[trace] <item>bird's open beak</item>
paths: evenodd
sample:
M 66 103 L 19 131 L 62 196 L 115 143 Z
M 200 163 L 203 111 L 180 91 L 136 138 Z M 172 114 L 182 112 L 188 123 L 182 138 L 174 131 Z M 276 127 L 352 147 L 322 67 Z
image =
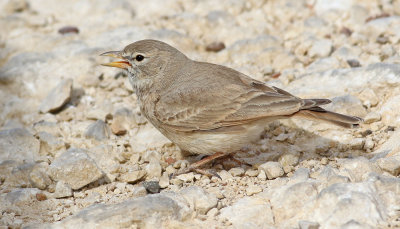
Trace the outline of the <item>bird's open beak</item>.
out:
M 132 65 L 127 61 L 126 61 L 124 57 L 121 56 L 121 51 L 110 51 L 102 54 L 99 56 L 108 56 L 117 58 L 122 59 L 124 60 L 122 61 L 118 61 L 109 63 L 101 64 L 104 66 L 115 67 L 125 69 Z

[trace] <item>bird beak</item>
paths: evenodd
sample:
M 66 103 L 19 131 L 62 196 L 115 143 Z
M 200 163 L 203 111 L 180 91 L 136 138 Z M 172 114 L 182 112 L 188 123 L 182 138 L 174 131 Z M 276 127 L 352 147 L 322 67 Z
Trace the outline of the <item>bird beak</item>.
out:
M 99 56 L 108 56 L 120 59 L 123 59 L 123 61 L 119 61 L 108 63 L 102 64 L 100 64 L 104 66 L 115 67 L 125 69 L 126 69 L 132 65 L 127 61 L 126 61 L 124 57 L 122 57 L 121 52 L 122 51 L 110 51 L 102 54 Z

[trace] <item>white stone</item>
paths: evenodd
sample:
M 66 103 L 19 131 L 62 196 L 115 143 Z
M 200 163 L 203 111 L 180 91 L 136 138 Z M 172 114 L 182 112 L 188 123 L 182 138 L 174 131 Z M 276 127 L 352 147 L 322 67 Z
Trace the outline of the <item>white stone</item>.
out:
M 96 164 L 95 161 L 88 156 L 85 150 L 77 148 L 71 148 L 62 154 L 53 161 L 50 165 L 49 170 L 49 174 L 52 179 L 56 181 L 61 181 L 71 186 L 71 188 L 75 190 L 79 189 L 92 182 L 97 180 L 103 176 L 103 174 Z
M 220 216 L 221 218 L 229 220 L 232 224 L 234 228 L 258 228 L 273 227 L 274 223 L 274 215 L 268 200 L 262 198 L 252 197 L 245 197 L 240 199 L 235 203 L 231 206 L 229 206 L 220 210 L 221 212 Z
M 73 193 L 71 187 L 67 184 L 62 181 L 58 181 L 55 187 L 55 191 L 53 195 L 56 198 L 60 198 L 69 197 L 73 195 Z
M 245 172 L 243 168 L 237 167 L 235 168 L 231 168 L 229 171 L 229 173 L 233 176 L 237 177 L 242 176 Z
M 142 170 L 137 170 L 139 171 L 130 171 L 126 173 L 120 175 L 119 180 L 125 182 L 132 184 L 136 183 L 146 176 L 146 171 Z
M 17 128 L 18 129 L 13 129 L 0 131 L 0 162 L 6 160 L 16 160 L 29 162 L 33 162 L 39 159 L 39 155 L 40 143 L 34 136 L 25 129 L 21 129 Z
M 371 112 L 367 114 L 364 119 L 364 123 L 368 124 L 376 122 L 381 120 L 381 115 L 377 112 Z
M 43 101 L 39 108 L 40 112 L 44 113 L 51 112 L 56 112 L 60 110 L 64 105 L 70 101 L 71 97 L 73 80 L 71 79 L 65 79 L 60 82 L 48 95 Z
M 177 176 L 178 179 L 183 181 L 184 182 L 192 182 L 194 179 L 194 174 L 193 172 L 189 172 L 189 173 L 182 174 Z
M 260 170 L 264 171 L 267 176 L 267 178 L 271 180 L 272 179 L 276 179 L 274 178 L 280 177 L 284 175 L 284 171 L 281 164 L 278 162 L 267 162 L 259 166 L 259 170 Z
M 377 162 L 378 166 L 383 170 L 388 172 L 394 176 L 398 176 L 400 173 L 400 161 L 398 157 L 397 155 L 397 157 L 393 157 L 383 158 L 378 159 Z
M 195 210 L 201 214 L 205 214 L 212 208 L 216 207 L 218 202 L 218 201 L 217 197 L 213 194 L 205 191 L 201 188 L 197 186 L 190 186 L 192 187 L 185 188 L 180 191 L 180 193 L 186 200 L 189 204 L 191 208 Z
M 162 194 L 156 194 L 137 198 L 131 200 L 127 200 L 121 203 L 108 205 L 102 204 L 96 204 L 84 209 L 76 214 L 52 225 L 53 228 L 95 228 L 100 226 L 103 228 L 114 228 L 117 226 L 126 225 L 130 227 L 135 227 L 154 228 L 171 220 L 183 221 L 189 217 L 192 211 L 183 203 Z
M 258 185 L 250 185 L 250 186 L 246 188 L 246 194 L 249 196 L 251 196 L 258 193 L 262 191 L 262 188 Z
M 399 126 L 400 124 L 400 95 L 398 95 L 390 98 L 384 103 L 380 110 L 381 116 L 382 116 L 382 120 L 386 125 Z
M 322 39 L 314 42 L 313 43 L 309 51 L 308 50 L 308 55 L 311 57 L 318 57 L 318 58 L 322 57 L 326 57 L 330 55 L 333 49 L 333 44 L 331 40 L 326 39 Z

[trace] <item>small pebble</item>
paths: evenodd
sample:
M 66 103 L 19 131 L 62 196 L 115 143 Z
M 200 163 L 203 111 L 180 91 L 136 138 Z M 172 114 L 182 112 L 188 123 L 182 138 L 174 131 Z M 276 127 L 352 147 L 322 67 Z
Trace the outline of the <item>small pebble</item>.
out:
M 233 168 L 229 170 L 229 172 L 232 176 L 236 176 L 237 177 L 242 176 L 245 172 L 243 168 L 237 167 L 238 168 Z
M 213 52 L 218 52 L 224 49 L 225 49 L 225 44 L 222 42 L 213 42 L 209 44 L 206 47 L 206 51 Z
M 259 166 L 259 170 L 260 170 L 264 171 L 268 178 L 269 179 L 274 179 L 276 178 L 284 175 L 284 171 L 281 164 L 279 162 L 275 162 L 269 161 L 271 162 L 267 162 Z
M 254 169 L 250 169 L 246 171 L 245 174 L 246 175 L 250 177 L 256 177 L 259 173 L 259 171 Z
M 352 32 L 353 33 L 351 29 L 350 31 L 350 29 L 346 27 L 342 27 L 340 30 L 340 33 L 346 35 L 347 37 L 351 36 Z
M 39 201 L 43 201 L 47 199 L 47 196 L 43 193 L 37 193 L 36 195 L 36 199 Z
M 181 180 L 186 183 L 191 182 L 194 180 L 194 174 L 195 173 L 192 172 L 183 174 L 177 176 L 178 179 Z
M 63 35 L 69 33 L 73 33 L 77 34 L 79 33 L 79 29 L 77 27 L 73 26 L 65 26 L 61 28 L 58 31 L 58 33 L 63 34 Z
M 159 193 L 160 191 L 160 186 L 158 181 L 144 181 L 142 184 L 144 188 L 145 188 L 147 192 L 152 194 Z
M 257 178 L 263 181 L 265 181 L 267 177 L 265 171 L 264 170 L 260 170 L 258 175 Z
M 263 190 L 262 189 L 260 186 L 254 185 L 250 185 L 246 190 L 246 192 L 247 196 L 251 196 L 255 194 L 259 193 Z
M 359 61 L 354 59 L 349 59 L 348 61 L 347 59 L 347 64 L 352 68 L 361 67 L 361 65 Z

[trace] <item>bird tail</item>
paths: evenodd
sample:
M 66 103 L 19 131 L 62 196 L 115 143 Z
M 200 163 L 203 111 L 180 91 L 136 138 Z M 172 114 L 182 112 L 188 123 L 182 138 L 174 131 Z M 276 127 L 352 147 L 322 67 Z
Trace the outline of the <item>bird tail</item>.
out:
M 308 119 L 321 121 L 325 121 L 342 127 L 349 128 L 353 128 L 358 127 L 361 122 L 363 122 L 363 119 L 355 116 L 344 115 L 326 110 L 318 106 L 330 103 L 331 101 L 327 99 L 304 99 L 304 105 L 301 110 L 296 113 L 295 112 L 295 116 L 302 117 Z

